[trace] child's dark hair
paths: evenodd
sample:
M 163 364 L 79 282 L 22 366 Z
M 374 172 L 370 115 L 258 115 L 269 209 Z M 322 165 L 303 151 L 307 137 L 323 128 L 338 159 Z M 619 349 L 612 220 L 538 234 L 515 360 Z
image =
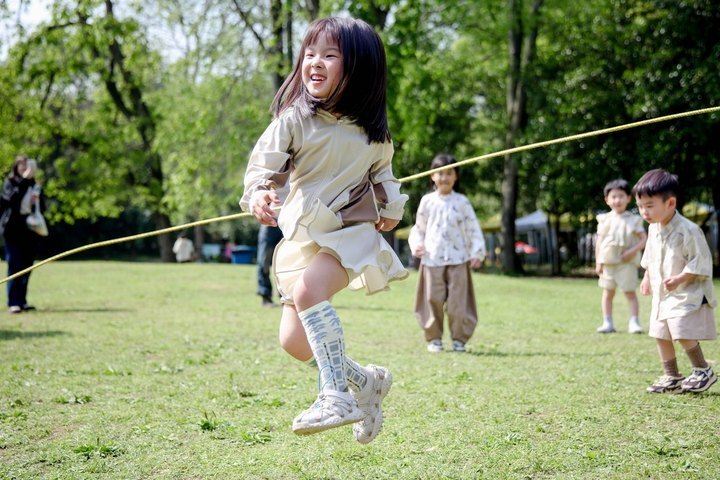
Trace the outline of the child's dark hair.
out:
M 297 108 L 302 116 L 311 116 L 320 107 L 330 112 L 345 115 L 362 127 L 368 136 L 368 142 L 382 143 L 391 140 L 387 119 L 386 97 L 387 83 L 387 69 L 385 52 L 382 40 L 370 25 L 361 20 L 351 18 L 329 17 L 316 20 L 309 25 L 293 70 L 286 79 L 278 91 L 272 103 L 271 111 L 276 117 L 291 106 Z M 307 91 L 302 79 L 302 67 L 305 51 L 320 35 L 327 35 L 336 41 L 342 54 L 343 64 L 342 78 L 335 91 L 326 99 L 321 100 L 314 97 Z
M 436 155 L 433 159 L 431 163 L 431 169 L 439 168 L 448 165 L 455 164 L 456 160 L 454 156 L 446 153 L 441 153 Z M 460 181 L 459 174 L 459 170 L 456 166 L 455 168 L 447 169 L 445 170 L 451 170 L 455 171 L 456 175 L 456 180 L 452 190 L 459 191 L 459 185 Z M 435 188 L 435 184 L 431 181 L 431 185 L 434 190 Z
M 627 195 L 631 195 L 631 189 L 627 181 L 624 179 L 619 178 L 611 181 L 606 184 L 604 188 L 604 197 L 607 197 L 611 191 L 616 189 L 624 191 Z
M 653 197 L 651 196 L 661 195 L 664 201 L 671 197 L 677 197 L 679 193 L 679 182 L 677 176 L 662 169 L 655 169 L 647 172 L 640 178 L 633 188 L 632 193 L 638 198 L 646 196 Z

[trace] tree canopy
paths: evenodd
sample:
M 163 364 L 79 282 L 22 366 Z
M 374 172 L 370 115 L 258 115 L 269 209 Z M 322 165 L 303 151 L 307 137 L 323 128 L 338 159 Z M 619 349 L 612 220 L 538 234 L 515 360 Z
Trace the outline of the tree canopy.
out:
M 518 145 L 677 112 L 720 105 L 720 4 L 712 0 L 589 0 L 585 2 L 502 0 L 444 2 L 439 0 L 285 1 L 154 0 L 150 2 L 107 0 L 54 0 L 46 18 L 35 25 L 5 2 L 0 5 L 0 134 L 0 160 L 7 169 L 19 151 L 40 158 L 50 224 L 69 226 L 84 219 L 115 218 L 139 211 L 159 227 L 236 212 L 247 155 L 270 120 L 269 106 L 279 81 L 289 72 L 305 27 L 314 18 L 330 14 L 351 15 L 365 19 L 379 31 L 385 43 L 389 67 L 388 104 L 391 131 L 396 148 L 395 171 L 398 178 L 427 169 L 434 154 L 445 151 L 461 159 Z M 685 199 L 720 205 L 718 114 L 712 114 L 528 152 L 462 168 L 462 185 L 482 219 L 503 213 L 505 221 L 540 208 L 555 215 L 568 214 L 578 222 L 590 212 L 603 209 L 602 186 L 612 178 L 623 177 L 632 182 L 648 169 L 661 167 L 680 174 Z M 254 225 L 240 222 L 209 227 L 211 236 L 252 236 Z M 420 196 L 428 190 L 429 181 L 418 180 L 403 187 L 412 196 L 403 223 L 411 224 Z M 170 258 L 167 238 L 160 243 L 162 258 Z M 517 268 L 510 262 L 502 264 L 508 271 Z M 16 3 L 26 9 L 34 0 Z

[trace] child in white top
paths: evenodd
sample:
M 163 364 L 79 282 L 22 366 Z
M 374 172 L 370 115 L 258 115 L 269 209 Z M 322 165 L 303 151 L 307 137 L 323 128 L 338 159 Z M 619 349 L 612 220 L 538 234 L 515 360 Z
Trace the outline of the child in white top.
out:
M 704 392 L 717 381 L 716 375 L 705 359 L 698 340 L 715 340 L 717 336 L 713 310 L 717 304 L 712 278 L 712 257 L 704 235 L 699 227 L 676 211 L 677 197 L 679 186 L 677 177 L 661 169 L 655 169 L 642 176 L 633 189 L 641 215 L 650 224 L 647 243 L 641 262 L 646 271 L 640 287 L 644 295 L 652 295 L 652 308 L 649 331 L 649 335 L 656 338 L 658 351 L 663 365 L 664 375 L 646 389 L 649 393 L 684 392 Z M 691 375 L 686 378 L 679 373 L 673 341 L 678 341 L 685 351 L 693 367 Z
M 467 197 L 455 191 L 458 184 L 458 172 L 454 167 L 431 174 L 434 191 L 423 196 L 418 207 L 415 225 L 411 229 L 409 244 L 413 255 L 421 259 L 415 309 L 416 316 L 425 336 L 428 350 L 434 354 L 443 350 L 442 341 L 444 314 L 446 308 L 453 343 L 453 351 L 464 352 L 466 344 L 474 332 L 477 322 L 477 312 L 471 273 L 471 268 L 479 268 L 486 253 L 484 237 L 475 213 Z M 432 160 L 431 169 L 454 164 L 456 160 L 451 155 L 439 154 Z
M 601 305 L 603 316 L 603 323 L 596 331 L 600 333 L 611 333 L 615 332 L 612 310 L 615 291 L 618 287 L 624 292 L 629 304 L 631 315 L 628 326 L 628 333 L 643 333 L 639 320 L 639 302 L 635 291 L 639 285 L 638 270 L 641 251 L 645 244 L 647 236 L 640 216 L 627 211 L 627 207 L 632 199 L 631 189 L 626 180 L 617 178 L 607 183 L 604 188 L 604 198 L 611 211 L 597 216 L 598 224 L 596 246 L 596 272 L 599 276 L 598 284 L 603 290 Z
M 280 226 L 284 237 L 276 248 L 273 266 L 277 287 L 284 303 L 279 335 L 281 344 L 286 351 L 299 360 L 316 363 L 319 368 L 320 391 L 316 402 L 293 420 L 293 431 L 303 436 L 354 422 L 354 437 L 363 444 L 373 441 L 383 422 L 381 403 L 390 388 L 392 377 L 386 368 L 369 365 L 363 368 L 346 356 L 343 330 L 337 314 L 328 300 L 346 286 L 372 293 L 386 289 L 388 281 L 406 278 L 408 274 L 398 257 L 379 232 L 392 230 L 402 217 L 407 196 L 401 193 L 391 167 L 393 149 L 387 124 L 386 103 L 386 65 L 384 48 L 378 34 L 366 23 L 356 19 L 331 17 L 315 21 L 308 28 L 295 67 L 277 93 L 273 103 L 274 120 L 258 141 L 251 155 L 245 178 L 245 191 L 240 203 L 243 210 L 250 210 L 261 224 Z M 290 188 L 278 216 L 274 208 L 280 201 L 274 190 L 287 182 Z

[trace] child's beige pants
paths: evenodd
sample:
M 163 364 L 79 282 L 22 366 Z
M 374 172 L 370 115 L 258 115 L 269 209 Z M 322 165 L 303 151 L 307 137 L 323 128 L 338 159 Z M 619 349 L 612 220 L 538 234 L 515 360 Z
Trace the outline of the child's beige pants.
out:
M 452 339 L 466 343 L 472 335 L 477 324 L 477 312 L 469 262 L 463 264 L 435 267 L 427 267 L 421 264 L 419 270 L 419 278 L 417 288 L 415 310 L 419 325 L 423 328 L 426 341 L 442 338 L 445 307 L 447 311 L 448 321 Z

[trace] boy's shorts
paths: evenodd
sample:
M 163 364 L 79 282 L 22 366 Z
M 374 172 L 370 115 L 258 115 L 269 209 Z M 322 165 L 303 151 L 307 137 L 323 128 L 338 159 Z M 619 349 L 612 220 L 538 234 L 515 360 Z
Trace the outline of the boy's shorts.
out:
M 697 309 L 685 316 L 679 317 L 674 317 L 662 320 L 657 320 L 651 319 L 648 332 L 648 335 L 655 338 L 666 340 L 714 340 L 717 338 L 716 327 L 713 308 L 706 304 Z
M 598 280 L 598 284 L 602 289 L 613 290 L 619 288 L 624 292 L 634 292 L 638 287 L 640 282 L 638 274 L 638 269 L 634 263 L 621 263 L 619 264 L 603 264 L 603 270 Z

